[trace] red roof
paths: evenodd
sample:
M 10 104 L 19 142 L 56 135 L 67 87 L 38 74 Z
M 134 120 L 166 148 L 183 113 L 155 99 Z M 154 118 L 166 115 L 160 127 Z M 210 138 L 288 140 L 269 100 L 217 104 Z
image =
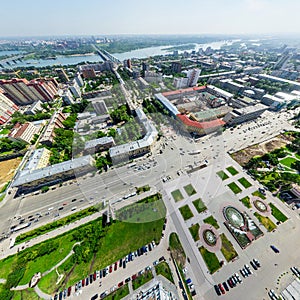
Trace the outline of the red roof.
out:
M 189 126 L 203 129 L 207 129 L 215 127 L 217 127 L 225 125 L 225 122 L 220 119 L 212 120 L 213 121 L 201 122 L 194 121 L 190 119 L 189 119 L 187 115 L 179 114 L 176 116 L 187 126 Z
M 201 86 L 199 87 L 194 87 L 183 89 L 172 91 L 162 93 L 163 96 L 167 97 L 167 96 L 179 94 L 193 91 L 197 91 L 206 89 L 206 86 Z

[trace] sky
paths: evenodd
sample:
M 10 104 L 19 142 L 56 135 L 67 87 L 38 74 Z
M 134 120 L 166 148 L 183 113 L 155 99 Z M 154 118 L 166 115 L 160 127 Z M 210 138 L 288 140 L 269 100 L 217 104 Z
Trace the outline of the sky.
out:
M 300 6 L 300 0 L 171 0 L 48 0 L 44 1 L 38 0 L 20 0 L 8 1 L 2 0 L 0 12 L 0 36 L 42 36 L 65 35 L 99 35 L 122 34 L 262 34 L 285 33 L 300 33 L 300 20 L 299 16 Z

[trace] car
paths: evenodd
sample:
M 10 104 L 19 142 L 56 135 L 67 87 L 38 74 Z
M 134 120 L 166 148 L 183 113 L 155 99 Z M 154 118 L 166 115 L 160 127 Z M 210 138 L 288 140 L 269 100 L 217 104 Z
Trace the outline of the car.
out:
M 110 265 L 109 268 L 109 273 L 112 273 L 112 265 Z
M 93 280 L 94 282 L 97 278 L 96 272 L 94 273 L 93 274 Z
M 78 289 L 81 289 L 82 287 L 82 282 L 80 280 L 78 283 Z
M 188 284 L 192 283 L 192 281 L 189 277 L 186 281 L 187 285 Z
M 63 298 L 66 298 L 67 294 L 67 290 L 66 288 L 63 292 Z
M 87 276 L 86 280 L 85 286 L 86 284 L 86 286 L 89 285 L 89 278 Z
M 131 280 L 135 280 L 137 276 L 135 273 L 134 276 L 133 274 L 131 278 L 133 279 Z
M 254 270 L 257 270 L 258 268 L 254 262 L 252 261 L 250 261 L 250 265 L 252 266 Z
M 59 207 L 58 210 L 63 210 L 64 207 Z
M 99 273 L 100 280 L 101 279 L 103 275 L 102 270 L 100 270 Z
M 228 286 L 229 285 L 232 289 L 234 287 L 233 282 L 231 278 L 227 279 Z
M 279 249 L 277 249 L 274 245 L 270 245 L 270 248 L 276 253 L 280 253 Z
M 159 258 L 160 263 L 161 261 L 165 261 L 165 260 L 164 256 L 163 256 Z
M 63 296 L 63 294 L 62 290 L 59 294 L 59 300 L 62 300 Z
M 262 266 L 261 265 L 260 262 L 256 259 L 253 259 L 253 261 L 258 268 Z
M 118 284 L 119 289 L 122 285 L 123 287 L 124 282 L 123 284 L 123 281 L 122 281 L 118 283 Z
M 108 294 L 108 291 L 104 291 L 106 292 L 103 292 L 100 296 L 101 299 L 105 298 Z
M 218 286 L 219 285 L 214 285 L 214 288 L 218 296 L 222 295 L 221 294 L 221 292 Z
M 75 197 L 74 200 L 73 198 L 71 202 L 75 202 L 77 199 Z
M 119 262 L 119 267 L 122 267 L 122 259 L 120 259 Z
M 125 270 L 126 266 L 126 261 L 124 259 L 123 263 L 123 267 Z
M 54 299 L 55 300 L 59 299 L 58 298 L 58 294 L 55 294 Z
M 218 286 L 222 294 L 225 294 L 225 290 L 221 283 L 219 283 Z
M 237 272 L 236 274 L 235 272 L 234 276 L 236 279 L 238 283 L 242 283 L 242 280 Z
M 149 246 L 149 251 L 152 251 L 152 246 L 149 242 L 148 248 Z
M 129 283 L 127 282 L 131 281 L 131 278 L 129 277 L 125 279 L 125 283 Z
M 85 285 L 85 279 L 82 279 L 82 287 L 86 286 Z
M 294 268 L 298 274 L 299 278 L 300 276 L 300 270 L 296 267 L 294 267 Z
M 226 282 L 223 282 L 222 284 L 226 291 L 229 291 L 229 288 Z
M 157 260 L 153 262 L 153 265 L 156 266 L 159 262 Z
M 73 286 L 69 286 L 67 290 L 67 296 L 69 297 L 71 295 L 72 287 Z
M 236 275 L 234 275 L 230 277 L 233 283 L 234 287 L 237 285 L 238 281 L 236 277 L 234 276 Z
M 100 277 L 100 271 L 98 270 L 94 273 L 96 273 L 96 279 L 99 279 Z
M 117 262 L 115 262 L 114 267 L 114 271 L 118 270 L 117 269 L 117 265 L 118 266 Z
M 240 272 L 241 274 L 244 278 L 248 276 L 248 275 L 245 271 L 244 269 L 240 269 Z
M 96 294 L 90 298 L 92 299 L 90 300 L 96 300 L 98 298 L 98 294 Z
M 247 271 L 248 275 L 254 274 L 253 273 L 248 264 L 245 264 L 244 267 L 245 270 Z
M 90 283 L 94 282 L 93 281 L 93 274 L 91 274 L 89 275 Z
M 78 283 L 76 283 L 75 286 L 75 293 L 78 289 Z
M 293 272 L 295 276 L 299 277 L 300 275 L 295 267 L 292 267 L 290 268 L 292 272 Z

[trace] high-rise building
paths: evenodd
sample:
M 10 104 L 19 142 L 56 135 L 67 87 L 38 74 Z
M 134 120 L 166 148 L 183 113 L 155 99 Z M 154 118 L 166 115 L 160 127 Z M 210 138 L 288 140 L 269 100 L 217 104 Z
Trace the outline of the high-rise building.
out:
M 81 73 L 77 73 L 75 77 L 74 78 L 74 79 L 77 83 L 79 87 L 83 87 L 84 85 L 83 79 L 82 78 L 80 74 Z
M 63 68 L 59 68 L 57 69 L 56 70 L 57 74 L 61 82 L 65 83 L 69 81 L 69 77 L 68 76 Z
M 193 70 L 189 70 L 187 75 L 188 79 L 188 86 L 192 87 L 197 85 L 197 84 L 201 71 L 200 69 L 191 69 Z
M 181 73 L 182 67 L 181 63 L 179 62 L 172 62 L 171 67 L 171 71 L 174 73 Z
M 81 91 L 79 86 L 75 80 L 73 80 L 71 86 L 70 84 L 69 88 L 71 92 L 75 98 L 80 98 L 81 96 Z
M 18 106 L 16 105 L 1 92 L 3 91 L 0 91 L 0 124 L 3 124 L 7 122 L 10 118 L 13 113 L 18 110 Z
M 22 105 L 27 105 L 39 100 L 42 101 L 51 101 L 57 93 L 57 82 L 52 79 L 37 79 L 29 81 L 25 79 L 13 79 L 9 80 L 0 80 L 0 88 L 2 88 L 8 98 L 12 100 L 15 104 Z

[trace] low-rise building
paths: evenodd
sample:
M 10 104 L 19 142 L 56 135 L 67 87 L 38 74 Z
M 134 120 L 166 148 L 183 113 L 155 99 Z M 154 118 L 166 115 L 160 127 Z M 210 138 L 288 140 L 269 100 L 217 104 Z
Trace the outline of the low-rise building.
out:
M 38 100 L 39 101 L 35 101 L 32 105 L 31 104 L 25 112 L 25 114 L 33 115 L 37 113 L 37 112 L 41 112 L 43 111 L 42 102 Z
M 128 143 L 112 147 L 109 149 L 109 153 L 112 160 L 113 164 L 118 164 L 123 162 L 127 162 L 134 158 L 142 156 L 150 152 L 157 138 L 158 133 L 155 127 L 147 117 L 141 108 L 136 108 L 136 114 L 139 121 L 145 129 L 146 133 L 142 139 Z
M 58 128 L 64 128 L 63 122 L 66 120 L 66 116 L 60 111 L 54 114 L 50 120 L 46 129 L 43 135 L 40 140 L 40 143 L 46 145 L 50 145 L 53 143 L 55 135 L 55 129 Z
M 41 148 L 34 150 L 31 154 L 23 170 L 22 171 L 24 176 L 26 174 L 26 170 L 29 173 L 35 170 L 47 167 L 49 162 L 49 160 L 51 153 L 52 152 L 45 148 Z
M 11 131 L 8 137 L 13 140 L 19 140 L 28 143 L 30 143 L 34 136 L 38 131 L 38 130 L 31 122 L 27 122 L 23 124 L 17 123 Z
M 93 158 L 89 155 L 87 155 L 60 163 L 49 166 L 31 171 L 28 172 L 27 170 L 19 172 L 12 184 L 12 187 L 18 188 L 18 194 L 29 192 L 36 190 L 44 186 L 50 186 L 54 184 L 57 184 L 76 177 L 81 176 L 91 171 L 95 170 Z
M 261 104 L 257 104 L 257 105 L 250 106 L 238 109 L 235 109 L 227 114 L 223 119 L 223 121 L 227 123 L 225 124 L 232 125 L 242 123 L 251 120 L 255 119 L 268 109 L 269 108 L 265 105 Z
M 84 152 L 86 154 L 93 154 L 99 151 L 101 151 L 106 150 L 115 145 L 115 143 L 113 137 L 103 137 L 101 138 L 100 138 L 88 141 L 85 143 Z

